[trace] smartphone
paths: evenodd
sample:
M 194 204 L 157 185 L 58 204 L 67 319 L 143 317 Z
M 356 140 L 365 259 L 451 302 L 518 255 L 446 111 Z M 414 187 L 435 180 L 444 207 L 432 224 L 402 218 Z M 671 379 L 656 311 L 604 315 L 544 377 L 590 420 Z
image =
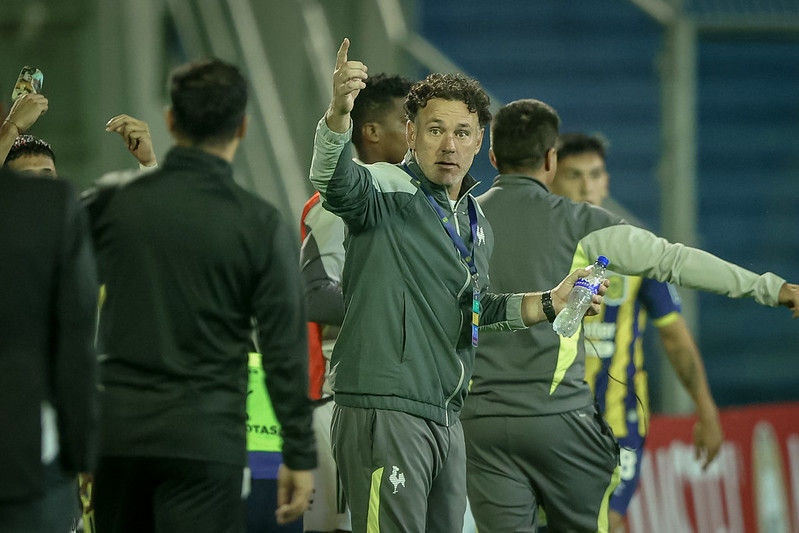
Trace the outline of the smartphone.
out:
M 11 95 L 12 101 L 16 101 L 19 97 L 30 93 L 37 94 L 41 92 L 43 81 L 43 74 L 39 68 L 28 66 L 24 66 L 21 70 Z

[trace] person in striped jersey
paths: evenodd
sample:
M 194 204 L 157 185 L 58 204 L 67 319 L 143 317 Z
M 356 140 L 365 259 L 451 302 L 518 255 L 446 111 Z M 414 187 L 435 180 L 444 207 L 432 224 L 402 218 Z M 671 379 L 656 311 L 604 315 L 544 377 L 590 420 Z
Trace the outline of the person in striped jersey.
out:
M 694 441 L 697 457 L 701 459 L 705 469 L 716 458 L 723 441 L 723 433 L 717 408 L 709 387 L 701 355 L 681 311 L 679 295 L 671 284 L 638 276 L 629 276 L 608 272 L 609 286 L 600 314 L 585 318 L 586 381 L 590 384 L 600 409 L 620 444 L 621 480 L 610 499 L 609 527 L 611 532 L 623 531 L 626 511 L 638 484 L 641 468 L 641 460 L 649 422 L 649 402 L 642 336 L 649 321 L 656 327 L 666 354 L 677 376 L 695 404 L 697 417 L 694 427 Z M 603 207 L 637 225 L 634 217 L 609 201 L 609 176 L 605 164 L 606 141 L 598 135 L 574 133 L 562 135 L 559 140 L 558 167 L 552 186 L 552 192 L 578 202 L 583 201 Z

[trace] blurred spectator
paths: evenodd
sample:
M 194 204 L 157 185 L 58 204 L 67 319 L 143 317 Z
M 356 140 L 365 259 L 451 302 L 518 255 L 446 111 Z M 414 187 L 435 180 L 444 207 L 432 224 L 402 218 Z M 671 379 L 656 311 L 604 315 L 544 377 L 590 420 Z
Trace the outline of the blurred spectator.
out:
M 85 215 L 70 184 L 65 181 L 21 177 L 5 169 L 0 169 L 0 212 L 4 215 L 0 228 L 0 364 L 0 530 L 6 533 L 67 532 L 77 511 L 74 480 L 77 472 L 91 470 L 95 457 L 96 416 L 95 395 L 95 354 L 92 348 L 95 322 L 97 285 L 94 260 Z
M 25 94 L 17 99 L 13 104 L 11 109 L 0 126 L 0 160 L 5 161 L 7 155 L 18 136 L 23 135 L 39 118 L 43 114 L 47 111 L 49 104 L 47 98 L 40 94 Z
M 55 165 L 55 155 L 50 144 L 43 140 L 28 134 L 24 134 L 17 137 L 11 147 L 5 160 L 5 166 L 12 170 L 22 173 L 26 173 L 44 176 L 57 177 Z
M 668 358 L 677 376 L 696 406 L 697 421 L 694 426 L 696 457 L 702 459 L 704 469 L 714 460 L 721 448 L 723 436 L 718 410 L 709 387 L 701 355 L 682 315 L 676 290 L 669 284 L 656 280 L 612 273 L 608 274 L 611 298 L 605 298 L 600 315 L 585 318 L 586 380 L 591 387 L 600 410 L 611 428 L 620 446 L 621 481 L 609 500 L 609 533 L 622 533 L 625 529 L 623 520 L 640 478 L 643 451 L 649 424 L 649 398 L 642 339 L 648 317 L 657 329 Z M 601 207 L 609 195 L 609 176 L 605 163 L 606 141 L 600 137 L 577 133 L 561 135 L 558 142 L 558 164 L 551 191 L 579 203 L 585 201 Z
M 106 295 L 101 312 L 99 338 L 103 376 L 102 385 L 101 458 L 95 476 L 95 517 L 98 531 L 244 532 L 244 504 L 249 480 L 245 478 L 245 409 L 248 355 L 254 322 L 268 387 L 282 431 L 284 464 L 280 466 L 277 520 L 280 524 L 299 518 L 308 505 L 316 460 L 307 390 L 307 343 L 296 247 L 276 208 L 234 183 L 232 161 L 246 130 L 247 85 L 238 68 L 218 60 L 183 65 L 171 76 L 171 106 L 167 113 L 167 126 L 176 143 L 157 170 L 148 173 L 124 172 L 104 176 L 85 196 L 90 215 L 100 275 Z

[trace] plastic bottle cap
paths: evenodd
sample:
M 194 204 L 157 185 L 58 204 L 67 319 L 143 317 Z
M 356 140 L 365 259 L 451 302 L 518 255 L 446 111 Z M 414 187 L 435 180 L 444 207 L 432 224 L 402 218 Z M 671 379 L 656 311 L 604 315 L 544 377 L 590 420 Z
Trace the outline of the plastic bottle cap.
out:
M 609 264 L 610 262 L 607 257 L 600 255 L 598 257 L 596 262 L 606 268 Z

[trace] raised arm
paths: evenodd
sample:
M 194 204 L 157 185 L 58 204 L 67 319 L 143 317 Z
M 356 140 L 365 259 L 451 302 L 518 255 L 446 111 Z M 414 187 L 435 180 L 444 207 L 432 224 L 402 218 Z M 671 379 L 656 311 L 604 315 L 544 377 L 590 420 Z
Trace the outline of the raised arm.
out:
M 312 184 L 322 197 L 324 207 L 343 219 L 351 231 L 358 231 L 377 226 L 394 210 L 399 198 L 410 198 L 417 190 L 404 170 L 388 163 L 377 163 L 369 165 L 356 164 L 351 157 L 351 143 L 352 123 L 350 116 L 354 101 L 364 84 L 366 77 L 366 67 L 362 62 L 346 60 L 350 40 L 345 39 L 337 55 L 335 72 L 333 76 L 333 98 L 325 114 L 318 122 L 314 140 L 314 147 L 309 178 Z
M 795 317 L 799 315 L 799 287 L 770 272 L 758 274 L 719 258 L 705 251 L 678 243 L 672 243 L 646 230 L 625 224 L 619 224 L 595 231 L 583 238 L 580 243 L 587 255 L 604 254 L 612 259 L 614 272 L 629 275 L 636 275 L 668 282 L 684 287 L 712 292 L 734 298 L 750 297 L 762 305 L 774 306 L 783 305 L 792 310 Z
M 345 37 L 337 53 L 335 69 L 333 76 L 333 93 L 330 105 L 325 115 L 326 124 L 333 132 L 344 133 L 349 129 L 351 122 L 350 113 L 353 108 L 355 100 L 361 89 L 365 88 L 365 81 L 367 77 L 367 66 L 358 61 L 349 61 L 347 57 L 350 43 L 349 39 Z
M 24 134 L 38 119 L 43 114 L 47 111 L 49 104 L 47 98 L 40 94 L 29 93 L 18 98 L 14 103 L 9 113 L 0 126 L 0 161 L 4 162 L 14 142 L 18 136 Z
M 125 114 L 120 114 L 110 119 L 106 124 L 105 130 L 108 132 L 113 132 L 117 133 L 121 136 L 130 152 L 137 160 L 142 167 L 152 167 L 157 166 L 157 161 L 148 124 L 144 121 L 135 118 Z

